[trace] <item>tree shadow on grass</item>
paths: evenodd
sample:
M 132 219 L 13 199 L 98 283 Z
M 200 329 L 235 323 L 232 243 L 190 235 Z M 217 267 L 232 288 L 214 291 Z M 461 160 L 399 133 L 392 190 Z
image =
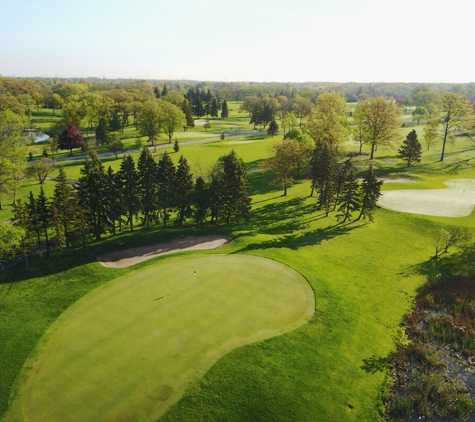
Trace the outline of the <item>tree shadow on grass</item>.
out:
M 403 276 L 409 276 L 417 274 L 423 275 L 429 280 L 433 280 L 436 278 L 447 276 L 462 275 L 469 275 L 475 273 L 475 243 L 458 250 L 457 252 L 452 253 L 450 252 L 437 258 L 432 257 L 428 260 L 418 264 L 411 266 L 400 273 Z
M 385 372 L 389 371 L 392 367 L 392 363 L 393 357 L 389 355 L 385 357 L 379 357 L 374 355 L 370 357 L 363 359 L 363 364 L 359 367 L 366 372 L 371 374 L 375 374 L 378 372 Z

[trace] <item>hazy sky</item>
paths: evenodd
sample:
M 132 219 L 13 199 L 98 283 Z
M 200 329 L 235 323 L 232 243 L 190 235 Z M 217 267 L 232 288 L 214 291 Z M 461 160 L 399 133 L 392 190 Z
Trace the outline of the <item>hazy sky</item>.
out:
M 224 81 L 247 81 L 428 82 L 475 82 L 473 43 L 473 14 L 475 7 L 473 0 L 243 0 L 229 2 L 213 0 L 0 0 L 0 76 L 83 77 L 177 79 Z

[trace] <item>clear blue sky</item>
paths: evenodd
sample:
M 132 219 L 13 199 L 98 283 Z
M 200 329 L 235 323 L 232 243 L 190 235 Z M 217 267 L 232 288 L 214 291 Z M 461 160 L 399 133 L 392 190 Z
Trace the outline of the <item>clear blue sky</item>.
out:
M 473 14 L 475 6 L 472 0 L 286 0 L 241 0 L 230 2 L 210 0 L 0 0 L 1 9 L 0 42 L 0 76 L 87 77 L 214 80 L 219 81 L 246 81 L 427 82 L 475 82 L 473 47 Z

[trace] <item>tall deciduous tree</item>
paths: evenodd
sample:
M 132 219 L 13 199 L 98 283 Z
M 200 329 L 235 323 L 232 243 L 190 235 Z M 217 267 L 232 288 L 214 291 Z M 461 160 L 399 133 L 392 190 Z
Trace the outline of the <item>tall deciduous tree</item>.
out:
M 440 122 L 441 126 L 440 130 L 443 141 L 441 156 L 440 161 L 444 160 L 446 144 L 448 140 L 454 141 L 456 136 L 461 134 L 468 130 L 468 129 L 472 123 L 473 111 L 472 106 L 467 98 L 460 94 L 456 94 L 448 92 L 443 94 L 440 102 L 441 104 L 441 109 Z
M 150 144 L 154 147 L 161 131 L 162 117 L 163 112 L 160 104 L 157 100 L 153 99 L 154 100 L 149 100 L 144 103 L 139 115 L 138 116 L 138 129 L 140 134 L 144 136 L 148 136 Z
M 376 148 L 381 145 L 389 145 L 397 137 L 400 124 L 400 120 L 401 110 L 397 104 L 390 98 L 383 96 L 368 99 L 358 104 L 354 114 L 354 120 L 357 126 L 361 126 L 361 129 L 366 132 L 371 148 L 370 160 L 374 158 L 374 153 Z
M 308 127 L 311 136 L 316 142 L 328 142 L 337 152 L 342 152 L 344 144 L 349 140 L 349 127 L 346 116 L 347 110 L 346 100 L 343 93 L 330 92 L 321 94 L 317 99 L 314 107 L 309 117 Z
M 439 130 L 438 132 L 439 121 L 436 119 L 429 119 L 424 126 L 423 130 L 424 134 L 424 138 L 426 142 L 427 150 L 428 152 L 430 148 L 434 143 L 435 143 L 436 139 L 440 137 Z
M 420 162 L 422 153 L 422 145 L 418 140 L 416 131 L 414 129 L 405 137 L 407 138 L 403 141 L 403 145 L 398 149 L 398 158 L 402 159 L 402 160 L 406 161 L 408 167 L 414 162 Z
M 161 125 L 164 131 L 168 136 L 169 143 L 171 143 L 174 132 L 178 129 L 181 129 L 188 124 L 187 123 L 186 118 L 183 112 L 180 108 L 173 104 L 168 102 L 163 102 L 161 105 L 162 110 Z

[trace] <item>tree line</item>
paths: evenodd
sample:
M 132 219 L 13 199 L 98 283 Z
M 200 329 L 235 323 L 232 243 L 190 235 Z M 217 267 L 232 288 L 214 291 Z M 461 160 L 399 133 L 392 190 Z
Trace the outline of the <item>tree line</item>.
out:
M 119 171 L 114 171 L 110 166 L 106 169 L 94 150 L 81 169 L 81 176 L 75 186 L 68 182 L 64 169 L 60 167 L 59 174 L 52 198 L 47 198 L 42 186 L 37 197 L 31 192 L 26 201 L 18 200 L 14 208 L 14 225 L 18 239 L 11 250 L 20 250 L 26 257 L 31 250 L 44 250 L 49 257 L 53 237 L 55 250 L 61 255 L 62 251 L 73 246 L 83 246 L 92 241 L 99 241 L 106 233 L 114 235 L 128 227 L 133 232 L 137 222 L 148 229 L 155 225 L 160 225 L 164 228 L 172 224 L 181 228 L 187 221 L 201 226 L 207 222 L 215 224 L 249 218 L 251 203 L 248 192 L 250 188 L 243 162 L 234 151 L 219 158 L 212 168 L 208 178 L 199 177 L 194 181 L 187 159 L 182 155 L 175 166 L 169 154 L 165 152 L 157 161 L 148 148 L 143 148 L 136 164 L 131 155 L 123 156 Z

